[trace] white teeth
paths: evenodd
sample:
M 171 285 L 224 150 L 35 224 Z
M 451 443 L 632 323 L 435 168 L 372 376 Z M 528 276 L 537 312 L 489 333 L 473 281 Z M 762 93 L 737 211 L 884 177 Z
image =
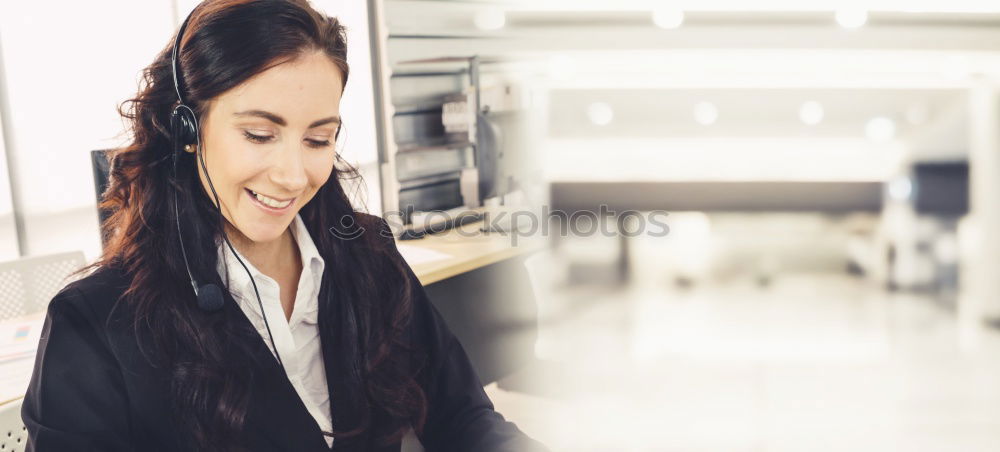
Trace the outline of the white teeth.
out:
M 274 199 L 252 191 L 250 192 L 255 195 L 256 199 L 262 203 L 270 207 L 278 209 L 284 208 L 290 204 L 292 200 L 280 201 Z

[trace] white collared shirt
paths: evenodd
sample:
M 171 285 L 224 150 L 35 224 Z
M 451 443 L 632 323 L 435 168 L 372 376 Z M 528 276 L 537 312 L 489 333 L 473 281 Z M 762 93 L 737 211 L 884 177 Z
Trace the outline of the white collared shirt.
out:
M 276 281 L 260 272 L 240 253 L 241 258 L 254 277 L 274 340 L 289 380 L 309 412 L 323 431 L 332 431 L 330 400 L 318 327 L 318 293 L 325 264 L 299 215 L 297 213 L 290 228 L 301 255 L 302 267 L 290 320 L 286 321 L 279 294 L 280 288 Z M 228 269 L 228 283 L 231 293 L 246 316 L 257 329 L 270 350 L 274 352 L 251 282 L 246 272 L 223 241 L 219 249 L 219 274 L 225 282 Z M 324 435 L 328 445 L 332 447 L 333 438 Z

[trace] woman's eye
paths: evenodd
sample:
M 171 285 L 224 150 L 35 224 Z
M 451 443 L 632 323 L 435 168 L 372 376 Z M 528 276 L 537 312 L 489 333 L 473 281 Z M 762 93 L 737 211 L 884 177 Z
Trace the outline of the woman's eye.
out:
M 306 141 L 310 147 L 317 148 L 323 148 L 329 146 L 331 143 L 329 139 L 325 140 L 306 139 Z
M 246 138 L 252 142 L 257 143 L 265 143 L 271 140 L 274 136 L 264 135 L 258 135 L 251 133 L 248 131 L 244 131 L 243 133 Z

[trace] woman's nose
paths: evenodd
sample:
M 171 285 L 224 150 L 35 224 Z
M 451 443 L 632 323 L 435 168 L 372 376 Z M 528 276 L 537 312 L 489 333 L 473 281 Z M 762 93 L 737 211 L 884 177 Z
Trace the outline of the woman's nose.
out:
M 283 147 L 278 154 L 269 174 L 271 181 L 276 185 L 286 190 L 291 194 L 296 194 L 302 190 L 307 184 L 307 176 L 302 153 L 301 147 L 294 144 L 290 144 Z

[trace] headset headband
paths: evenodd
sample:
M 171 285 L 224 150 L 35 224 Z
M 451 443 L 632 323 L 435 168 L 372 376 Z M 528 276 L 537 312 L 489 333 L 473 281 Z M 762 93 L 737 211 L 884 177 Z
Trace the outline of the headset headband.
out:
M 186 17 L 179 30 L 176 36 L 175 42 L 172 51 L 172 71 L 175 90 L 180 103 L 184 105 L 184 100 L 181 93 L 178 66 L 179 54 L 179 50 L 184 32 L 193 13 L 193 9 L 192 12 Z

